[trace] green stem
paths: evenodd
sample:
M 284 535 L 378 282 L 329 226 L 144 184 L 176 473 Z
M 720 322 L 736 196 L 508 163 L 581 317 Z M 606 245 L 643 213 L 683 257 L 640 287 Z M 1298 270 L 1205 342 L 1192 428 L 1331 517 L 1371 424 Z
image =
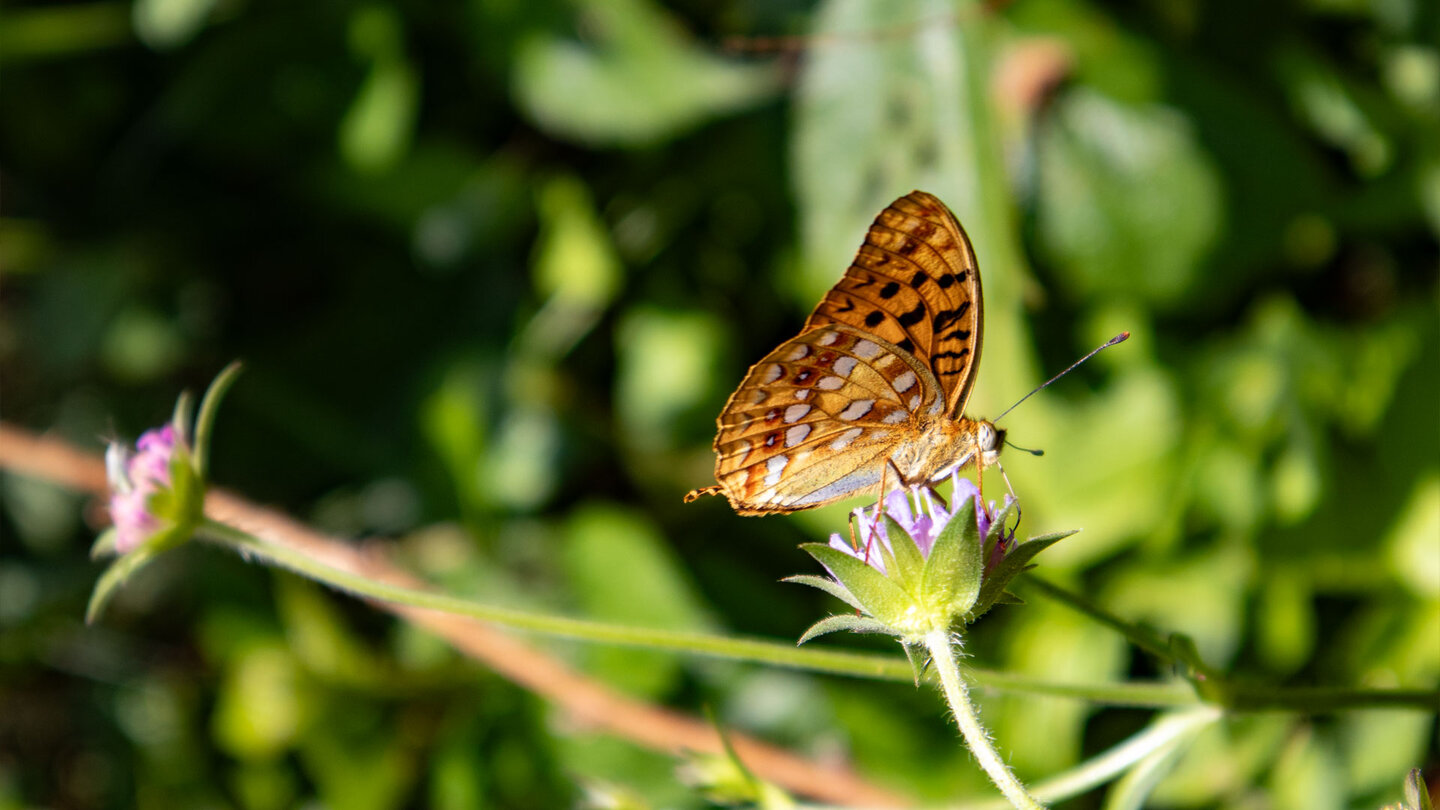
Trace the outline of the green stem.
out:
M 1150 726 L 1110 749 L 1062 773 L 1032 785 L 1031 792 L 1049 802 L 1060 802 L 1087 792 L 1116 778 L 1154 753 L 1182 743 L 1219 719 L 1223 715 L 1215 708 L 1201 707 L 1163 716 Z M 961 804 L 953 810 L 1002 810 L 1010 805 L 1000 799 Z
M 1163 716 L 1147 728 L 1109 750 L 1063 773 L 1035 785 L 1034 792 L 1050 801 L 1060 801 L 1084 793 L 1117 777 L 1157 752 L 1169 750 L 1184 743 L 1221 718 L 1222 713 L 1213 707 L 1200 707 L 1195 709 Z
M 499 608 L 426 591 L 385 584 L 326 565 L 291 548 L 259 538 L 222 523 L 207 519 L 198 536 L 232 549 L 247 558 L 265 561 L 338 589 L 366 598 L 461 615 L 515 629 L 560 637 L 764 663 L 838 675 L 904 682 L 914 679 L 908 662 L 891 656 L 797 648 L 791 644 L 624 626 Z M 1001 692 L 1018 692 L 1079 699 L 1111 705 L 1158 708 L 1194 705 L 1197 701 L 1192 689 L 1178 684 L 1064 684 L 967 666 L 965 676 L 981 688 Z
M 981 669 L 964 666 L 962 671 L 968 682 L 984 691 L 1020 693 L 1084 700 L 1090 704 L 1133 708 L 1178 709 L 1202 705 L 1193 688 L 1183 681 L 1167 683 L 1058 683 L 1002 671 Z
M 1019 810 L 1043 810 L 1043 806 L 1030 795 L 1010 770 L 993 746 L 985 729 L 980 723 L 975 707 L 969 696 L 957 662 L 951 636 L 946 629 L 932 631 L 925 636 L 924 643 L 930 654 L 933 666 L 939 677 L 948 702 L 963 736 L 973 756 L 1013 806 Z
M 827 674 L 902 682 L 912 681 L 914 674 L 906 661 L 890 656 L 796 647 L 788 643 L 623 626 L 501 608 L 425 591 L 385 584 L 326 565 L 289 547 L 259 538 L 208 518 L 198 531 L 200 537 L 232 549 L 247 558 L 263 560 L 330 586 L 366 598 L 460 615 L 519 630 L 559 637 L 770 664 Z M 1141 708 L 1170 709 L 1200 705 L 1202 701 L 1183 683 L 1074 684 L 1053 682 L 987 669 L 964 667 L 964 676 L 979 689 L 1070 698 L 1100 704 Z M 1315 690 L 1317 703 L 1327 710 L 1373 706 L 1390 706 L 1434 710 L 1436 694 L 1413 690 Z M 1289 690 L 1237 690 L 1245 710 L 1307 708 L 1287 697 Z
M 1204 695 L 1200 702 L 1221 706 L 1232 712 L 1284 711 L 1306 713 L 1327 713 L 1341 710 L 1371 708 L 1414 708 L 1431 712 L 1440 711 L 1440 690 L 1406 689 L 1361 689 L 1342 687 L 1281 687 L 1233 682 L 1199 660 L 1198 653 L 1192 653 L 1186 662 L 1177 657 L 1174 650 L 1149 631 L 1126 622 L 1083 596 L 1031 575 L 1023 580 L 1025 587 L 1032 588 L 1120 632 L 1133 644 L 1174 666 L 1195 666 L 1205 677 L 1208 687 L 1201 686 Z
M 913 679 L 908 663 L 884 656 L 816 650 L 799 650 L 792 646 L 771 642 L 610 624 L 490 606 L 431 592 L 387 584 L 326 565 L 288 547 L 259 538 L 208 518 L 197 536 L 228 546 L 247 558 L 264 560 L 319 582 L 370 599 L 463 616 L 512 628 L 558 637 L 699 654 L 856 676 L 901 681 Z
M 1359 689 L 1336 687 L 1279 687 L 1232 684 L 1227 687 L 1228 700 L 1226 709 L 1235 712 L 1284 711 L 1314 714 L 1361 708 L 1418 708 L 1432 712 L 1440 712 L 1440 690 L 1404 689 Z
M 1107 751 L 1084 762 L 1065 772 L 1033 784 L 1030 789 L 1032 795 L 1046 802 L 1061 802 L 1085 793 L 1113 780 L 1157 753 L 1167 751 L 1184 744 L 1223 716 L 1222 712 L 1212 707 L 1197 707 L 1191 709 L 1162 716 L 1145 729 Z M 1007 799 L 987 799 L 948 806 L 953 810 L 1004 810 L 1013 806 Z M 830 810 L 830 806 L 807 804 L 809 810 Z

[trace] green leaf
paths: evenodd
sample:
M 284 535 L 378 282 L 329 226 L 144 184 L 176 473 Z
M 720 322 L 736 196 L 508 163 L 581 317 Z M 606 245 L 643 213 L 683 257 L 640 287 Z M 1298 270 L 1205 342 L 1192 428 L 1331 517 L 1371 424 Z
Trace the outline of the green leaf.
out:
M 911 667 L 915 686 L 918 688 L 931 663 L 931 659 L 928 651 L 922 644 L 911 644 L 901 643 L 902 648 Z
M 405 54 L 403 22 L 397 13 L 387 7 L 369 5 L 358 10 L 351 19 L 349 36 L 352 51 L 369 62 L 369 72 L 341 122 L 338 135 L 340 153 L 348 165 L 359 172 L 378 173 L 393 168 L 408 152 L 415 128 L 419 105 L 420 79 Z
M 170 464 L 171 485 L 168 490 L 163 489 L 152 496 L 150 509 L 159 519 L 171 521 L 182 536 L 169 538 L 173 545 L 186 540 L 202 520 L 206 487 L 195 468 L 193 459 L 186 446 L 177 443 Z
M 963 613 L 971 608 L 981 590 L 983 564 L 974 498 L 965 498 L 937 537 L 926 564 L 922 590 L 922 599 L 926 605 L 947 606 L 952 613 Z
M 230 363 L 218 374 L 207 389 L 202 399 L 195 419 L 193 440 L 186 443 L 193 448 L 195 469 L 202 482 L 207 478 L 209 449 L 219 406 L 243 369 L 239 360 Z M 177 407 L 175 424 L 179 427 L 182 414 Z M 189 419 L 188 408 L 183 417 Z
M 734 751 L 727 734 L 717 725 L 724 747 L 724 755 L 690 754 L 678 769 L 678 774 L 684 783 L 704 796 L 710 804 L 729 807 L 755 807 L 761 810 L 791 810 L 797 805 L 786 793 L 774 784 L 757 778 Z M 627 804 L 623 800 L 616 802 L 612 796 L 604 796 L 604 802 L 590 801 L 585 806 L 612 808 L 616 810 L 648 810 L 650 805 Z
M 89 555 L 90 559 L 96 560 L 108 557 L 117 553 L 115 545 L 119 532 L 112 525 L 104 530 L 92 545 Z
M 864 609 L 857 599 L 841 584 L 829 578 L 815 575 L 794 575 L 780 580 L 783 582 L 807 585 L 821 590 L 843 601 L 858 610 Z
M 527 325 L 521 337 L 522 348 L 548 360 L 568 352 L 591 328 L 613 301 L 624 281 L 624 268 L 618 256 L 609 230 L 588 187 L 582 180 L 570 175 L 561 175 L 550 179 L 539 189 L 536 198 L 540 228 L 534 260 L 534 278 L 538 292 L 546 298 L 546 304 Z
M 219 0 L 137 0 L 132 9 L 133 26 L 137 37 L 152 49 L 166 50 L 186 44 L 204 26 Z
M 0 52 L 8 65 L 53 58 L 88 54 L 97 50 L 131 45 L 135 8 L 124 4 L 98 3 L 50 4 L 17 7 L 6 5 L 4 25 L 0 27 Z M 15 236 L 16 225 L 9 224 L 10 238 Z
M 797 296 L 810 303 L 834 283 L 836 269 L 848 265 L 856 242 L 877 211 L 900 195 L 918 188 L 934 193 L 953 208 L 976 244 L 985 246 L 989 272 L 1000 267 L 1004 273 L 1018 266 L 1011 236 L 1010 194 L 993 111 L 989 69 L 996 59 L 990 51 L 992 25 L 987 15 L 945 0 L 831 0 L 820 5 L 811 34 L 816 40 L 855 43 L 856 47 L 822 47 L 809 50 L 802 65 L 795 107 L 795 191 L 802 216 L 803 275 Z M 959 15 L 964 23 L 934 24 Z
M 195 446 L 191 434 L 194 401 L 191 393 L 187 390 L 182 392 L 177 398 L 176 404 L 172 412 L 171 424 L 175 434 L 176 441 L 185 446 Z
M 212 719 L 214 741 L 221 750 L 237 758 L 263 760 L 278 756 L 296 744 L 318 706 L 306 695 L 307 679 L 284 640 L 278 636 L 269 635 L 262 639 L 252 639 L 227 664 L 219 689 Z
M 665 538 L 643 514 L 612 505 L 583 504 L 566 524 L 562 561 L 583 615 L 598 620 L 634 626 L 679 631 L 697 631 L 712 627 L 683 563 Z M 633 694 L 656 695 L 668 690 L 679 676 L 679 660 L 671 653 L 599 646 L 585 651 L 590 671 Z
M 150 543 L 145 543 L 114 561 L 99 577 L 93 590 L 87 607 L 85 620 L 87 624 L 93 624 L 100 616 L 118 589 L 131 575 L 145 566 L 158 554 L 157 549 Z
M 1207 155 L 1203 151 L 1188 121 L 1175 111 L 1155 105 L 1126 105 L 1083 88 L 1070 91 L 1055 103 L 1038 135 L 1038 198 L 1037 227 L 1041 246 L 1072 289 L 1090 299 L 1139 296 L 1159 304 L 1180 304 L 1196 282 L 1201 265 L 1216 238 L 1222 221 L 1222 187 Z
M 883 515 L 882 529 L 885 533 L 888 543 L 874 543 L 884 558 L 886 569 L 896 582 L 906 584 L 919 582 L 926 562 L 912 536 L 893 518 L 888 514 Z
M 670 472 L 668 452 L 688 441 L 685 419 L 697 410 L 709 411 L 714 405 L 713 390 L 717 361 L 728 344 L 728 333 L 717 316 L 697 311 L 677 311 L 675 307 L 631 306 L 621 317 L 616 333 L 616 410 L 624 430 L 616 437 L 628 444 L 634 464 L 653 459 L 655 476 Z M 640 469 L 636 475 L 650 474 L 650 470 Z
M 407 797 L 413 794 L 414 784 L 421 769 L 415 761 L 421 754 L 397 743 L 393 731 L 384 726 L 357 733 L 351 729 L 327 729 L 328 733 L 313 733 L 305 736 L 300 745 L 300 760 L 306 773 L 317 785 L 317 803 L 326 807 L 343 807 L 355 810 L 390 810 L 404 805 Z
M 837 614 L 825 618 L 817 622 L 807 629 L 797 641 L 797 645 L 803 644 L 821 635 L 842 631 L 871 634 L 885 634 L 894 635 L 893 629 L 888 625 L 876 619 L 848 614 Z
M 1029 561 L 1043 550 L 1065 538 L 1075 534 L 1079 530 L 1071 530 L 1035 537 L 1020 544 L 1002 559 L 984 580 L 981 586 L 979 596 L 965 618 L 966 624 L 971 623 L 983 615 L 1000 600 L 1011 581 L 1028 567 Z
M 1405 779 L 1404 788 L 1405 799 L 1408 806 L 1412 810 L 1434 810 L 1429 791 L 1421 770 L 1417 768 L 1409 771 Z
M 828 569 L 847 588 L 860 604 L 862 611 L 883 621 L 888 621 L 901 615 L 912 602 L 911 596 L 875 568 L 848 554 L 825 544 L 813 543 L 802 545 L 803 549 Z
M 514 69 L 514 93 L 521 107 L 542 129 L 560 137 L 597 145 L 645 145 L 663 141 L 706 120 L 754 105 L 778 90 L 780 75 L 772 66 L 720 59 L 681 38 L 679 28 L 659 6 L 646 0 L 582 0 L 578 5 L 590 31 L 586 43 L 548 34 L 534 35 L 520 46 Z
M 491 501 L 492 493 L 474 473 L 488 457 L 492 439 L 489 428 L 494 409 L 493 399 L 487 395 L 485 376 L 476 363 L 456 362 L 437 373 L 438 378 L 420 406 L 420 426 L 430 451 L 439 459 L 454 488 L 462 513 L 472 524 L 478 525 L 481 515 Z

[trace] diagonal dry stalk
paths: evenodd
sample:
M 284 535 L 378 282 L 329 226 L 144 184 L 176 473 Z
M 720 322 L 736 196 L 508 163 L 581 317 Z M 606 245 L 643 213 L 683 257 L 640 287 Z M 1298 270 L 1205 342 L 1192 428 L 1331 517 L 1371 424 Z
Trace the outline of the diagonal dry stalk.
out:
M 573 670 L 560 661 L 484 623 L 452 615 L 372 601 L 374 607 L 392 613 L 445 639 L 456 649 L 518 685 L 565 709 L 580 723 L 658 751 L 677 756 L 690 752 L 724 754 L 721 739 L 708 721 L 628 697 Z M 207 497 L 206 516 L 291 548 L 331 567 L 389 584 L 414 588 L 426 584 L 390 560 L 383 543 L 374 542 L 359 546 L 316 531 L 274 510 L 266 509 L 228 492 L 214 490 Z M 871 784 L 847 769 L 819 765 L 786 750 L 734 732 L 729 742 L 754 775 L 798 794 L 841 806 L 906 805 L 907 798 Z M 76 491 L 102 496 L 108 492 L 104 464 L 98 454 L 85 452 L 62 440 L 38 435 L 0 421 L 0 470 L 39 479 Z

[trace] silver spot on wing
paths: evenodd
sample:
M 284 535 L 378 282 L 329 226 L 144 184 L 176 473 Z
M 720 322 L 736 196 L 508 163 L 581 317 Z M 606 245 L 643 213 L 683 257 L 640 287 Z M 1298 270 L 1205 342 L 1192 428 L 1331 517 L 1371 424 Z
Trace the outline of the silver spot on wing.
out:
M 766 466 L 767 473 L 763 483 L 772 487 L 778 484 L 781 475 L 789 460 L 787 456 L 783 455 L 772 456 L 767 462 Z

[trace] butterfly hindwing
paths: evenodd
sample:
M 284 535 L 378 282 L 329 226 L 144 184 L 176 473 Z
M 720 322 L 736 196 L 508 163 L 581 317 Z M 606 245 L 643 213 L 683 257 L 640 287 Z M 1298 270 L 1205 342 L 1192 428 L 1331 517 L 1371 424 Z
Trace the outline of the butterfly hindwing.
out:
M 974 252 L 965 233 L 947 207 L 929 193 L 915 191 L 895 201 L 877 216 L 848 271 L 819 304 L 806 323 L 807 330 L 832 323 L 845 324 L 890 342 L 929 368 L 944 393 L 946 412 L 957 418 L 962 415 L 976 376 L 983 336 L 983 313 L 980 278 Z

